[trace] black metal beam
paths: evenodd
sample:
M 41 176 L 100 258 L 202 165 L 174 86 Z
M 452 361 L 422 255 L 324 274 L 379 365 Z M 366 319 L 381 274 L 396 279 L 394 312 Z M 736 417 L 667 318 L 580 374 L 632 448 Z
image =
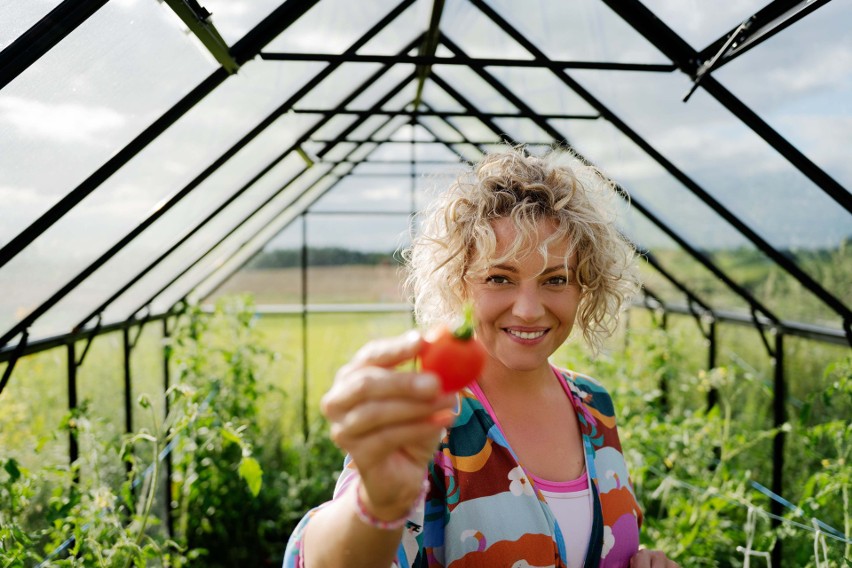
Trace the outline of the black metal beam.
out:
M 417 117 L 422 116 L 434 116 L 443 118 L 450 117 L 469 117 L 470 113 L 462 111 L 418 111 L 401 109 L 397 110 L 380 110 L 373 112 L 365 110 L 334 110 L 301 108 L 292 110 L 296 113 L 326 115 L 349 115 L 362 117 L 366 115 L 385 115 Z M 596 120 L 601 117 L 597 115 L 573 114 L 544 115 L 532 113 L 515 113 L 509 112 L 497 113 L 479 112 L 478 116 L 486 117 L 490 119 L 497 118 L 526 118 L 531 119 L 537 116 L 545 120 L 549 119 L 566 120 Z
M 421 44 L 418 49 L 418 56 L 425 58 L 434 57 L 439 43 L 440 31 L 440 22 L 444 7 L 444 0 L 433 0 L 433 4 L 429 27 L 425 33 Z M 420 63 L 416 65 L 417 85 L 413 105 L 414 110 L 419 110 L 422 100 L 422 95 L 425 82 L 431 72 L 431 64 L 427 63 Z
M 228 77 L 229 72 L 221 66 L 96 171 L 45 213 L 15 237 L 0 250 L 0 268 L 38 237 L 136 155 Z M 249 32 L 232 49 L 233 57 L 240 65 L 257 54 L 263 46 L 284 30 L 319 0 L 288 0 Z M 27 327 L 36 318 L 31 313 L 27 320 Z M 0 344 L 9 339 L 4 336 Z
M 33 311 L 0 338 L 0 345 L 4 344 L 22 330 L 27 328 L 39 317 L 64 297 L 163 215 L 178 203 L 263 130 L 330 73 L 333 66 L 329 66 L 317 75 L 249 133 L 222 155 L 185 187 L 173 195 L 130 232 L 126 235 Z M 253 40 L 241 44 L 243 52 L 250 47 L 259 50 L 264 44 L 255 45 L 252 41 L 260 41 L 268 36 L 275 27 L 267 23 L 277 12 L 280 18 L 288 17 L 283 20 L 289 26 L 302 12 L 280 13 L 282 8 L 293 3 L 294 0 L 289 1 L 257 26 L 262 29 L 264 33 L 254 34 L 250 32 L 246 35 Z M 315 2 L 298 2 L 298 7 L 306 9 Z M 80 199 L 100 185 L 101 179 L 96 185 L 91 187 Z M 382 28 L 375 26 L 372 30 L 374 35 Z M 221 68 L 213 75 L 227 73 Z M 372 36 L 361 38 L 365 44 Z M 178 118 L 178 114 L 169 124 Z M 411 1 L 407 0 L 401 6 Z M 163 117 L 156 122 L 162 122 Z M 266 40 L 271 40 L 274 35 Z
M 231 47 L 230 52 L 237 64 L 241 65 L 258 55 L 263 48 L 314 6 L 319 0 L 287 0 L 256 25 Z
M 461 140 L 445 140 L 439 139 L 430 129 L 429 133 L 436 137 L 436 140 L 422 141 L 415 141 L 416 144 L 469 144 L 479 146 L 502 144 L 502 141 L 496 137 L 492 140 L 480 140 L 474 141 L 465 139 Z M 358 144 L 372 143 L 383 144 L 411 144 L 411 141 L 400 140 L 360 139 L 346 138 L 340 141 Z M 553 144 L 553 141 L 545 142 L 525 142 L 525 146 L 549 146 Z M 311 142 L 324 143 L 329 142 L 329 139 L 312 139 Z M 453 124 L 446 123 L 458 132 L 460 136 L 464 137 Z M 364 163 L 382 163 L 382 160 L 371 160 Z M 425 129 L 427 128 L 422 122 L 418 121 L 417 125 Z M 418 163 L 430 163 L 430 160 L 418 160 Z M 468 113 L 464 116 L 470 116 Z M 419 116 L 424 116 L 420 113 Z
M 0 54 L 0 90 L 22 73 L 103 6 L 109 0 L 64 0 L 3 50 Z
M 788 27 L 829 2 L 831 0 L 775 0 L 744 21 L 748 26 L 748 32 L 742 41 L 732 44 L 725 52 L 720 54 L 731 35 L 735 33 L 738 28 L 733 29 L 700 51 L 699 56 L 700 61 L 707 62 L 719 55 L 712 67 L 712 71 L 717 69 Z
M 129 319 L 125 321 L 105 324 L 96 328 L 91 328 L 32 341 L 25 346 L 20 354 L 21 357 L 64 346 L 72 342 L 83 340 L 89 340 L 90 338 L 136 326 L 142 323 L 166 318 L 179 314 L 179 311 L 169 311 L 165 313 L 153 316 L 149 315 L 138 319 Z M 16 356 L 15 351 L 18 347 L 7 345 L 0 348 L 0 363 L 5 362 Z
M 664 223 L 634 197 L 631 200 L 632 205 L 654 224 L 672 238 L 686 251 L 726 284 L 730 288 L 747 302 L 753 308 L 761 312 L 774 321 L 778 321 L 777 317 L 746 290 L 731 279 L 723 272 L 705 255 L 699 251 Z M 521 108 L 526 104 L 484 71 L 478 71 L 479 75 L 493 86 L 508 100 Z M 468 108 L 473 110 L 473 105 L 458 93 L 452 94 L 459 103 Z M 439 76 L 433 73 L 433 79 L 445 89 L 451 89 L 451 87 L 442 81 Z M 498 128 L 488 120 L 483 120 L 484 124 L 496 133 L 500 133 Z M 598 109 L 604 116 L 608 109 L 598 102 Z M 555 130 L 542 121 L 537 121 L 549 131 Z M 591 163 L 578 152 L 574 150 L 575 154 L 587 163 Z M 449 45 L 450 49 L 454 51 L 460 51 L 459 46 Z M 616 184 L 617 189 L 624 195 L 629 194 Z M 470 0 L 477 5 L 479 0 Z
M 852 311 L 833 295 L 827 291 L 796 264 L 776 249 L 724 206 L 653 147 L 607 107 L 562 70 L 554 69 L 555 75 L 631 140 L 641 148 L 676 179 L 718 214 L 790 275 L 827 305 L 843 319 L 844 327 L 848 329 L 852 323 Z M 538 59 L 546 58 L 545 54 L 516 30 L 505 20 L 481 0 L 469 0 Z M 687 45 L 671 32 L 682 45 Z M 629 0 L 631 5 L 639 3 L 634 0 Z M 674 41 L 668 35 L 666 41 Z M 641 10 L 648 11 L 640 4 Z
M 702 77 L 701 85 L 705 90 L 743 123 L 752 130 L 816 185 L 848 211 L 852 214 L 852 195 L 827 173 L 808 158 L 721 84 L 713 78 L 709 72 Z M 700 54 L 679 36 L 638 0 L 603 0 L 608 6 L 676 64 L 685 73 L 695 79 L 699 66 Z
M 310 168 L 306 167 L 287 182 L 278 190 L 233 227 L 212 246 L 171 279 L 154 294 L 138 306 L 137 311 L 150 304 L 156 298 L 176 282 L 211 252 L 225 241 L 241 227 L 262 210 Z M 414 79 L 413 74 L 401 81 L 384 96 L 374 104 L 374 108 L 379 108 L 398 93 Z M 290 149 L 279 157 L 275 163 L 292 151 L 307 139 L 327 121 L 329 117 L 308 130 Z M 368 77 L 350 96 L 339 104 L 341 108 L 347 104 L 350 99 L 354 99 L 374 82 L 374 77 Z M 389 119 L 373 130 L 368 138 L 379 131 L 392 119 Z M 364 117 L 356 121 L 353 126 L 357 126 L 368 118 Z M 348 157 L 357 147 L 347 154 Z M 295 197 L 294 202 L 300 197 Z
M 539 60 L 531 59 L 481 58 L 459 56 L 451 57 L 412 55 L 388 55 L 366 54 L 346 55 L 338 54 L 261 52 L 261 59 L 272 61 L 310 61 L 333 62 L 406 64 L 423 65 L 457 65 L 475 68 L 493 67 L 536 68 L 548 69 L 552 67 L 567 69 L 614 70 L 625 71 L 656 72 L 670 73 L 678 68 L 673 64 L 653 64 L 551 60 L 545 63 Z
M 0 249 L 0 269 L 52 226 L 69 211 L 95 190 L 108 178 L 121 168 L 156 138 L 226 79 L 229 74 L 220 67 L 121 150 L 58 202 Z
M 130 235 L 134 237 L 147 227 L 180 199 L 199 185 L 252 140 L 306 95 L 338 66 L 333 65 L 324 69 L 308 82 L 241 139 L 165 203 L 149 217 L 153 221 L 143 223 L 144 227 L 133 231 Z M 250 180 L 236 191 L 223 203 L 192 229 L 186 232 L 180 237 L 163 253 L 133 278 L 128 281 L 74 327 L 79 329 L 130 288 L 136 281 L 144 276 L 201 229 L 217 215 L 284 159 L 291 151 L 295 150 L 332 117 L 328 116 L 307 131 L 289 148 L 265 166 Z M 405 9 L 414 0 L 406 0 L 350 47 L 348 51 L 355 51 L 365 44 L 389 22 Z M 391 67 L 386 66 L 371 76 L 358 88 L 337 106 L 342 109 Z

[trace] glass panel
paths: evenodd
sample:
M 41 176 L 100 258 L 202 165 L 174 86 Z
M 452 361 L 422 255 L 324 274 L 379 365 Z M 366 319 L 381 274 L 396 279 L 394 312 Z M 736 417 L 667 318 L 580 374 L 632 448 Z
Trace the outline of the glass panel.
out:
M 275 203 L 264 209 L 263 213 L 239 229 L 224 242 L 216 247 L 205 259 L 182 276 L 152 303 L 152 310 L 158 311 L 167 309 L 181 298 L 188 295 L 192 298 L 203 298 L 223 280 L 238 269 L 260 249 L 267 241 L 293 221 L 303 210 L 309 204 L 325 191 L 336 179 L 329 177 L 324 177 L 328 169 L 317 165 L 291 186 L 294 192 L 299 196 L 296 202 L 289 206 Z
M 125 2 L 109 2 L 0 92 L 0 169 L 3 173 L 0 194 L 4 207 L 0 208 L 0 242 L 7 242 L 76 186 L 216 68 L 194 38 L 183 33 L 180 22 L 170 10 L 149 1 L 130 8 Z
M 412 201 L 410 177 L 404 174 L 398 177 L 394 176 L 376 176 L 370 177 L 366 175 L 348 176 L 342 179 L 330 191 L 311 206 L 310 211 L 386 211 L 405 212 L 410 209 Z M 357 219 L 361 222 L 368 222 L 360 215 Z
M 436 138 L 420 125 L 416 124 L 412 126 L 411 124 L 406 124 L 398 129 L 391 138 L 394 141 L 409 141 L 413 140 L 423 142 L 434 142 Z
M 398 4 L 398 0 L 376 0 L 369 2 L 353 2 L 349 0 L 322 0 L 267 46 L 265 51 L 274 52 L 323 53 L 342 53 Z
M 441 32 L 470 57 L 494 57 L 497 53 L 501 58 L 516 59 L 532 59 L 528 51 L 522 47 L 488 18 L 479 9 L 469 2 L 451 2 L 446 4 L 441 19 Z
M 0 3 L 0 51 L 13 42 L 54 8 L 60 4 L 62 0 L 29 0 L 25 2 L 8 1 Z
M 317 130 L 312 133 L 311 139 L 315 141 L 328 142 L 335 139 L 345 130 L 357 121 L 360 118 L 353 115 L 336 115 L 329 118 L 323 118 L 323 123 Z M 320 118 L 323 115 L 313 115 Z
M 69 434 L 60 428 L 62 420 L 68 411 L 67 368 L 67 348 L 55 348 L 46 351 L 22 357 L 17 363 L 9 380 L 2 392 L 3 410 L 0 414 L 0 445 L 3 449 L 4 459 L 14 458 L 24 467 L 36 471 L 42 468 L 69 464 Z M 0 363 L 0 374 L 5 371 L 7 363 Z
M 432 73 L 448 84 L 480 112 L 511 113 L 518 112 L 517 108 L 508 101 L 480 76 L 467 67 L 446 65 L 436 65 L 432 67 Z
M 561 125 L 580 153 L 595 163 L 630 193 L 637 218 L 645 220 L 638 207 L 647 208 L 668 227 L 702 252 L 728 276 L 781 318 L 837 326 L 836 318 L 831 311 L 730 225 L 635 145 L 607 122 L 567 121 Z M 743 306 L 726 288 L 718 301 L 716 291 L 707 294 L 713 306 L 725 310 Z M 647 233 L 654 240 L 647 240 L 644 231 L 639 234 L 637 242 L 657 254 L 659 247 L 666 248 L 669 238 L 658 242 L 653 235 L 662 235 L 659 228 Z M 680 259 L 669 266 L 675 277 L 681 278 Z M 643 221 L 644 225 L 650 227 L 650 221 Z M 716 279 L 707 271 L 707 278 Z
M 510 87 L 513 93 L 520 98 L 532 109 L 538 114 L 571 114 L 594 115 L 598 114 L 596 110 L 570 89 L 550 70 L 538 68 L 504 67 L 488 66 L 486 71 L 505 85 Z
M 527 143 L 532 142 L 537 142 L 546 143 L 553 138 L 534 122 L 529 119 L 519 119 L 501 118 L 499 119 L 494 119 L 494 123 L 500 127 L 500 132 L 507 134 L 513 139 Z
M 555 60 L 608 61 L 638 63 L 669 63 L 653 46 L 601 2 L 594 0 L 578 0 L 568 3 L 537 0 L 522 3 L 511 0 L 487 0 L 490 5 L 519 32 L 525 36 L 550 58 Z M 495 47 L 490 53 L 499 52 L 500 47 Z
M 111 296 L 138 278 L 140 273 L 170 248 L 183 240 L 194 229 L 276 156 L 279 144 L 288 145 L 286 129 L 294 127 L 300 117 L 285 115 L 278 124 L 245 148 L 185 199 L 169 211 L 94 273 L 36 322 L 32 329 L 34 333 L 48 333 L 52 330 L 64 331 L 77 325 Z M 112 317 L 118 312 L 135 309 L 165 285 L 174 274 L 185 268 L 201 254 L 213 247 L 218 239 L 250 214 L 298 172 L 305 168 L 305 163 L 296 153 L 292 153 L 189 238 L 132 287 L 134 295 L 124 294 L 116 305 L 106 309 L 105 316 Z M 298 136 L 298 131 L 288 134 L 292 138 Z
M 369 157 L 374 160 L 410 160 L 412 157 L 412 150 L 410 142 L 385 142 L 374 152 Z M 414 156 L 419 160 L 428 160 L 457 161 L 457 158 L 447 147 L 440 143 L 431 143 L 417 142 Z
M 370 108 L 393 89 L 414 72 L 415 66 L 406 64 L 398 65 L 392 67 L 350 103 L 346 108 L 353 110 L 365 110 Z
M 768 0 L 727 0 L 723 2 L 674 2 L 667 0 L 643 0 L 643 4 L 697 50 L 700 50 L 729 32 L 745 20 L 768 4 Z
M 308 270 L 308 302 L 313 303 L 400 303 L 404 301 L 400 286 L 401 279 L 397 262 L 399 250 L 409 243 L 409 215 L 328 215 L 309 214 L 307 218 Z
M 687 87 L 688 79 L 678 75 L 655 75 L 652 81 L 646 73 L 578 72 L 586 86 L 640 135 L 728 209 L 778 250 L 793 253 L 801 265 L 813 257 L 814 250 L 836 250 L 849 235 L 849 215 L 821 190 L 719 104 L 699 89 L 686 105 L 680 100 Z M 848 302 L 850 291 L 834 278 L 812 273 L 827 290 Z M 822 319 L 827 312 L 823 306 L 811 319 Z M 713 248 L 714 240 L 703 244 L 704 248 Z M 796 307 L 785 303 L 783 310 Z
M 621 227 L 624 233 L 641 248 L 651 250 L 662 268 L 674 277 L 704 303 L 713 309 L 748 311 L 748 304 L 740 296 L 733 292 L 710 271 L 681 248 L 673 240 L 634 209 L 632 208 L 621 216 L 623 220 Z M 666 277 L 647 262 L 640 262 L 640 271 L 644 281 L 650 289 L 665 301 L 679 305 L 684 305 L 688 302 L 686 296 L 668 281 Z
M 294 222 L 278 234 L 247 262 L 245 266 L 226 279 L 202 301 L 210 304 L 223 295 L 234 294 L 251 293 L 258 305 L 275 304 L 300 304 L 302 296 L 301 275 L 302 253 L 302 222 Z
M 422 116 L 417 119 L 419 124 L 423 126 L 430 134 L 443 141 L 450 142 L 459 142 L 463 140 L 462 135 L 442 118 L 429 116 Z
M 850 40 L 848 23 L 852 20 L 852 5 L 848 2 L 830 2 L 713 73 L 721 81 L 775 129 L 849 191 L 852 191 L 852 162 L 848 158 L 848 144 L 837 141 L 852 141 L 852 44 Z
M 282 0 L 204 0 L 199 3 L 212 13 L 211 21 L 228 45 L 233 45 L 275 9 L 281 5 Z
M 315 64 L 301 65 L 291 68 L 264 65 L 251 62 L 188 113 L 16 257 L 0 270 L 0 287 L 16 291 L 14 304 L 0 315 L 0 328 L 6 328 L 37 306 L 154 211 L 169 194 L 185 186 L 204 168 L 265 117 L 300 86 L 299 79 L 308 77 Z M 287 75 L 288 81 L 277 81 L 280 73 Z
M 173 291 L 180 282 L 196 282 L 188 279 L 211 270 L 211 266 L 224 263 L 228 256 L 238 251 L 260 228 L 271 222 L 298 197 L 305 188 L 326 173 L 328 168 L 324 166 L 315 166 L 289 184 L 283 192 L 275 193 L 297 172 L 301 172 L 304 164 L 294 155 L 263 179 L 255 197 L 238 200 L 227 209 L 222 217 L 229 220 L 225 222 L 213 223 L 187 241 L 173 252 L 158 268 L 139 280 L 112 304 L 105 313 L 105 320 L 109 321 L 126 319 L 147 300 L 169 282 L 178 279 L 168 288 Z M 152 305 L 152 311 L 169 309 L 183 294 L 174 293 L 164 300 L 159 296 Z M 256 207 L 266 202 L 271 194 L 276 195 L 263 209 L 237 228 L 237 224 L 253 212 Z M 180 292 L 184 293 L 188 290 L 181 287 Z M 224 241 L 217 244 L 227 234 Z
M 380 64 L 364 63 L 348 63 L 338 67 L 306 96 L 299 106 L 301 109 L 324 110 L 332 108 L 338 105 L 369 77 L 381 68 Z
M 414 42 L 423 31 L 424 24 L 429 21 L 432 7 L 431 2 L 421 1 L 416 2 L 395 19 L 359 50 L 357 54 L 395 55 L 401 52 L 404 48 Z
M 367 139 L 377 130 L 381 128 L 388 123 L 388 117 L 384 115 L 375 115 L 367 118 L 347 136 L 347 139 L 361 141 Z M 402 119 L 396 119 L 396 122 L 401 123 Z
M 463 135 L 465 140 L 475 142 L 498 139 L 498 134 L 477 118 L 471 117 L 454 116 L 452 117 L 447 117 L 446 121 L 454 127 Z
M 458 100 L 451 96 L 442 88 L 432 81 L 427 81 L 424 86 L 423 91 L 423 99 L 432 110 L 441 111 L 460 112 L 466 110 Z M 436 68 L 433 65 L 433 70 Z M 484 111 L 486 109 L 479 109 Z
M 343 142 L 335 145 L 327 145 L 330 149 L 323 157 L 323 161 L 330 163 L 335 163 L 346 159 L 346 158 L 357 146 L 355 143 Z

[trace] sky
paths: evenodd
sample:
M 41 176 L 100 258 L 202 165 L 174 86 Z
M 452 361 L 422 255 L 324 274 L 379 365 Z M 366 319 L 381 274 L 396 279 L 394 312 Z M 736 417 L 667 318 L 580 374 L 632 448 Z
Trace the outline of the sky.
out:
M 0 243 L 6 242 L 80 183 L 214 70 L 217 64 L 164 3 L 148 0 L 113 0 L 0 92 Z M 686 174 L 778 248 L 831 247 L 852 235 L 851 216 L 700 89 L 684 104 L 689 78 L 678 72 L 662 74 L 568 70 L 569 74 Z M 0 318 L 0 327 L 33 307 L 159 207 L 323 67 L 320 63 L 273 63 L 254 60 L 233 76 L 0 271 L 0 287 L 15 286 L 23 277 L 36 280 Z M 852 162 L 847 158 L 852 136 L 852 3 L 833 2 L 717 71 L 716 78 L 846 188 L 852 187 Z M 574 146 L 644 204 L 701 248 L 740 246 L 746 241 L 605 120 L 552 122 Z M 571 2 L 493 0 L 490 4 L 553 59 L 661 63 L 666 58 L 597 0 Z M 384 251 L 405 238 L 412 183 L 407 174 L 391 178 L 378 169 L 371 176 L 347 177 L 312 206 L 327 213 L 311 221 L 310 244 Z M 153 259 L 286 148 L 320 116 L 288 112 L 167 215 L 109 267 L 112 275 L 124 275 Z M 354 4 L 349 0 L 324 0 L 267 47 L 269 51 L 338 52 L 350 44 L 397 2 L 388 0 Z M 766 3 L 759 1 L 646 0 L 645 4 L 699 50 Z M 447 0 L 441 31 L 470 55 L 529 58 L 529 54 L 465 0 Z M 589 113 L 595 111 L 553 76 L 538 70 L 489 68 L 489 72 L 543 113 Z M 201 0 L 228 44 L 234 44 L 281 0 Z M 469 70 L 443 64 L 433 71 L 482 109 L 498 112 L 516 108 Z M 432 3 L 420 0 L 361 52 L 394 53 L 427 26 Z M 0 50 L 56 5 L 59 0 L 0 0 Z M 379 68 L 377 64 L 350 64 L 339 69 L 297 105 L 312 108 L 338 103 L 352 87 Z M 297 159 L 277 168 L 246 192 L 259 205 L 304 166 Z M 632 213 L 622 220 L 624 229 L 647 247 L 669 245 Z M 412 71 L 408 67 L 395 69 L 352 105 L 361 109 Z M 399 211 L 400 215 L 370 217 L 367 223 L 330 221 L 328 210 Z M 447 110 L 464 108 L 433 83 L 423 95 L 430 107 Z M 405 143 L 375 149 L 374 158 L 409 160 L 412 147 Z M 417 148 L 419 157 L 447 161 L 450 172 L 457 157 L 433 144 Z M 533 124 L 504 120 L 498 125 L 514 135 L 545 136 Z M 422 189 L 446 183 L 447 177 L 434 176 L 435 165 L 417 184 L 416 205 L 427 202 Z M 428 138 L 422 129 L 412 132 L 402 120 L 384 131 L 397 139 Z M 460 117 L 453 124 L 473 138 L 492 135 L 488 129 Z M 340 117 L 315 138 L 331 138 L 355 117 Z M 226 209 L 228 219 L 216 219 L 219 232 L 232 229 L 238 210 Z M 399 108 L 413 97 L 411 84 L 388 107 Z M 113 276 L 90 292 L 94 299 L 117 281 Z M 292 240 L 285 234 L 268 242 L 274 248 Z M 309 155 L 323 146 L 307 144 Z

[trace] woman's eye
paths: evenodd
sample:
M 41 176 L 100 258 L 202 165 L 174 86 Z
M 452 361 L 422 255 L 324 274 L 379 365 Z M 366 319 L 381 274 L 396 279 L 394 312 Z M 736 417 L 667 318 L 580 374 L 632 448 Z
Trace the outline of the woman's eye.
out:
M 564 276 L 557 276 L 550 278 L 545 282 L 549 285 L 554 286 L 564 286 L 568 284 L 568 279 Z
M 492 275 L 487 277 L 486 278 L 486 283 L 495 284 L 505 284 L 509 283 L 509 279 L 504 276 L 500 275 Z

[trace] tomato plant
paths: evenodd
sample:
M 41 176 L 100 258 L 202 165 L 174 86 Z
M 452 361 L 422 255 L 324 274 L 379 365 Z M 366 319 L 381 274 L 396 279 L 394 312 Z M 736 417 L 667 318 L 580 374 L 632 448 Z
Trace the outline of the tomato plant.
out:
M 422 369 L 437 375 L 441 381 L 444 392 L 456 392 L 477 378 L 483 369 L 486 357 L 486 352 L 483 346 L 474 336 L 474 327 L 471 307 L 466 307 L 462 321 L 453 331 L 446 325 L 438 326 L 426 334 L 419 353 Z

